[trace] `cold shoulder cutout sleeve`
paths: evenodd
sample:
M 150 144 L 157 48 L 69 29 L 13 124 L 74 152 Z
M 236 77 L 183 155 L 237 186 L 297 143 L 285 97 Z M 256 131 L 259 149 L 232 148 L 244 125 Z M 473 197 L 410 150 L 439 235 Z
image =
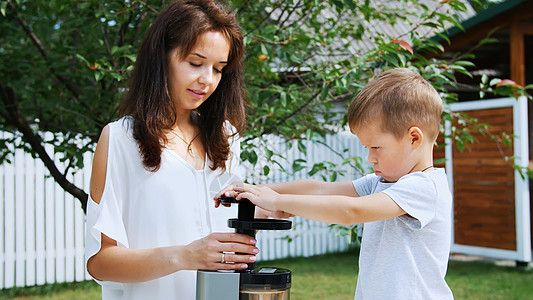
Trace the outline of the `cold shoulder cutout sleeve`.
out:
M 117 158 L 122 156 L 120 143 L 124 136 L 123 131 L 127 130 L 127 122 L 119 121 L 109 124 L 109 136 L 107 154 L 107 160 L 105 182 L 102 195 L 99 203 L 96 203 L 90 196 L 87 207 L 86 236 L 85 255 L 86 263 L 93 256 L 101 250 L 101 234 L 104 234 L 110 238 L 116 240 L 118 246 L 125 247 L 129 247 L 129 244 L 122 216 L 123 212 L 122 205 L 123 194 L 121 184 L 121 172 L 124 172 L 124 166 L 120 166 L 122 160 Z

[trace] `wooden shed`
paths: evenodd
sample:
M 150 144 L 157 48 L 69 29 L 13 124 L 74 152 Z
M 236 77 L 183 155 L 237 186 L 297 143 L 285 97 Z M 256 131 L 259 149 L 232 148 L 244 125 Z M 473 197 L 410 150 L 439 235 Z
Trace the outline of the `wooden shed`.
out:
M 531 259 L 532 221 L 533 208 L 530 195 L 531 180 L 521 177 L 520 173 L 512 167 L 513 163 L 525 168 L 532 161 L 533 151 L 533 120 L 526 115 L 533 113 L 533 105 L 523 97 L 520 101 L 513 98 L 505 99 L 476 101 L 479 97 L 479 82 L 483 74 L 494 78 L 510 79 L 523 86 L 533 83 L 533 56 L 525 54 L 533 52 L 533 0 L 509 0 L 488 9 L 463 22 L 464 31 L 453 27 L 446 33 L 452 43 L 442 42 L 445 51 L 440 56 L 448 59 L 458 52 L 474 54 L 475 68 L 469 69 L 475 77 L 457 76 L 459 84 L 455 91 L 459 96 L 459 103 L 452 105 L 454 111 L 467 113 L 468 117 L 477 119 L 479 123 L 486 123 L 491 126 L 487 129 L 494 134 L 508 134 L 512 139 L 512 144 L 508 145 L 477 132 L 476 128 L 470 128 L 478 142 L 469 145 L 464 151 L 458 151 L 456 147 L 436 150 L 436 157 L 447 157 L 446 169 L 451 175 L 454 194 L 454 237 L 452 251 L 515 260 L 519 265 L 528 263 Z M 480 45 L 479 42 L 489 35 L 498 41 Z

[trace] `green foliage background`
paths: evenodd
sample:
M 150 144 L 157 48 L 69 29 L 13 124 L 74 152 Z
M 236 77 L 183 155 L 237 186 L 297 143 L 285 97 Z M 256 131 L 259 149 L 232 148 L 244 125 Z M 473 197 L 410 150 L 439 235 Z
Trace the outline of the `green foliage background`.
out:
M 267 145 L 261 141 L 268 135 L 278 135 L 290 140 L 312 139 L 320 142 L 324 134 L 336 132 L 346 126 L 345 112 L 350 100 L 374 74 L 395 67 L 407 67 L 418 71 L 439 90 L 445 102 L 455 101 L 455 95 L 446 91 L 454 85 L 457 72 L 469 75 L 470 55 L 458 55 L 447 61 L 430 58 L 443 49 L 440 43 L 429 37 L 435 33 L 446 43 L 445 27 L 460 26 L 458 13 L 466 10 L 465 2 L 457 0 L 428 2 L 407 0 L 393 2 L 385 1 L 330 0 L 326 1 L 308 0 L 232 0 L 227 3 L 235 12 L 244 32 L 246 50 L 245 75 L 248 98 L 248 129 L 242 143 L 242 159 L 256 165 L 259 155 L 256 150 Z M 69 180 L 68 174 L 83 167 L 83 153 L 93 150 L 102 127 L 117 117 L 116 106 L 125 89 L 141 39 L 159 10 L 169 2 L 164 0 L 133 1 L 95 0 L 74 1 L 64 0 L 35 1 L 25 0 L 2 0 L 0 5 L 0 130 L 15 134 L 0 140 L 0 163 L 9 162 L 15 148 L 21 148 L 41 159 L 59 184 L 86 205 L 87 194 Z M 335 165 L 324 163 L 309 167 L 313 173 L 325 171 L 327 181 L 336 179 Z M 268 175 L 270 165 L 283 161 L 283 156 L 266 146 L 264 150 L 268 164 L 261 170 Z M 63 156 L 64 168 L 55 164 L 46 145 Z M 388 33 L 386 29 L 401 24 L 409 28 L 398 36 Z M 300 170 L 306 161 L 297 161 L 289 172 Z M 358 163 L 361 159 L 346 157 L 345 163 Z M 306 150 L 302 143 L 295 142 L 301 152 Z M 44 131 L 53 133 L 53 138 L 45 138 Z M 487 82 L 483 90 L 492 91 Z M 516 88 L 505 92 L 509 94 L 520 90 Z M 384 24 L 382 30 L 374 24 Z

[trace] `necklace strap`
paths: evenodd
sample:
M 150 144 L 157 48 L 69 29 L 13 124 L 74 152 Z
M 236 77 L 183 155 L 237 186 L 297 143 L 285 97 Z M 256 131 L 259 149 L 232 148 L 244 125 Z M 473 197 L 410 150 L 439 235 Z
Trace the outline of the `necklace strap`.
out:
M 172 133 L 187 145 L 187 153 L 191 155 L 192 157 L 194 153 L 193 154 L 192 144 L 199 135 L 199 132 L 195 134 L 195 136 L 190 140 L 192 141 L 188 142 L 182 137 L 173 129 L 170 129 Z
M 173 129 L 171 129 L 171 132 L 177 137 L 185 143 L 188 144 L 191 142 L 188 142 Z M 192 140 L 191 141 L 192 143 Z
M 433 165 L 431 165 L 427 167 L 422 170 L 421 172 L 424 172 L 431 168 L 433 168 Z

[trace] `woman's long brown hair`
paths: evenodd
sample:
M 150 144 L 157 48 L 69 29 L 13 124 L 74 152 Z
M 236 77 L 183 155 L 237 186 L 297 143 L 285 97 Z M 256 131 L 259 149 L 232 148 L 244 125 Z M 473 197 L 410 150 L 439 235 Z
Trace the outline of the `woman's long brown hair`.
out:
M 138 143 L 144 166 L 151 171 L 157 171 L 161 163 L 161 155 L 164 145 L 167 141 L 165 134 L 177 122 L 173 101 L 169 94 L 167 54 L 177 47 L 181 57 L 186 57 L 195 45 L 199 36 L 210 31 L 219 32 L 227 38 L 230 44 L 228 63 L 223 69 L 221 81 L 211 96 L 197 109 L 198 115 L 197 122 L 207 155 L 212 164 L 210 168 L 214 170 L 218 168 L 225 170 L 225 162 L 229 158 L 230 148 L 228 140 L 232 134 L 225 125 L 225 121 L 229 121 L 236 129 L 235 134 L 241 134 L 245 125 L 244 98 L 244 86 L 242 72 L 242 61 L 244 53 L 243 37 L 234 15 L 223 6 L 211 0 L 178 0 L 171 3 L 160 12 L 147 32 L 140 48 L 129 85 L 129 90 L 119 105 L 120 115 L 133 117 L 133 136 Z

